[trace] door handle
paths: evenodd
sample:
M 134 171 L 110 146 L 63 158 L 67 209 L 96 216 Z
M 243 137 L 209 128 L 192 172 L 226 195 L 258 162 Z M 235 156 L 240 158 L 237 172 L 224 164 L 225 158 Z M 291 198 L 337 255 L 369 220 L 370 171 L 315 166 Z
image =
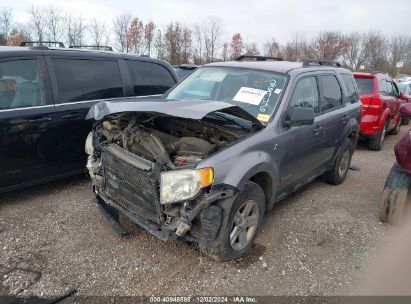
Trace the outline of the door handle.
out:
M 316 135 L 318 135 L 323 128 L 323 126 L 319 125 L 318 125 L 314 128 L 313 133 Z
M 342 122 L 345 123 L 348 121 L 349 117 L 348 115 L 344 115 L 342 119 Z
M 36 123 L 43 122 L 47 122 L 53 120 L 49 117 L 43 117 L 41 118 L 37 118 L 28 120 L 29 123 Z
M 66 114 L 68 115 L 64 115 L 63 114 L 62 119 L 70 120 L 79 119 L 83 117 L 83 115 L 81 114 Z

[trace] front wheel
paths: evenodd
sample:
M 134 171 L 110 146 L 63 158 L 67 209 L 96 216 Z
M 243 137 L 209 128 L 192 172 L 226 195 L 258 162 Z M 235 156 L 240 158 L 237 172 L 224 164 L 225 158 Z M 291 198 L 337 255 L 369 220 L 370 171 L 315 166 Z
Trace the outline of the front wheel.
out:
M 353 146 L 351 141 L 348 137 L 344 143 L 341 149 L 331 170 L 323 175 L 323 179 L 328 183 L 336 185 L 341 184 L 345 179 L 347 175 L 350 165 L 353 152 Z
M 394 129 L 393 129 L 388 133 L 391 135 L 395 135 L 399 134 L 401 126 L 401 119 L 400 119 L 395 126 Z
M 406 210 L 408 190 L 411 183 L 411 179 L 410 175 L 406 172 L 396 163 L 391 169 L 385 184 L 379 208 L 379 217 L 382 222 L 389 222 L 394 223 L 399 222 L 404 215 Z
M 246 254 L 250 249 L 262 224 L 265 211 L 265 198 L 264 193 L 260 186 L 252 182 L 247 182 L 240 194 L 232 205 L 225 231 L 222 232 L 222 242 L 214 248 L 204 249 L 202 250 L 212 258 L 221 261 L 235 260 Z

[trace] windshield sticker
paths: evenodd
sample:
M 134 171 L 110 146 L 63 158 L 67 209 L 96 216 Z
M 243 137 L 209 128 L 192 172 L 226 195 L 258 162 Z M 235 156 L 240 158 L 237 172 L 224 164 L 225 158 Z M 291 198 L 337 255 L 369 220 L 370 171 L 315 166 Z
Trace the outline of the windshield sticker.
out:
M 268 92 L 267 91 L 246 87 L 241 87 L 239 91 L 237 93 L 232 100 L 235 101 L 242 102 L 254 105 L 259 105 L 262 100 L 266 94 Z
M 226 76 L 227 74 L 224 70 L 216 68 L 211 68 L 213 69 L 206 69 L 200 74 L 199 79 L 207 81 L 217 82 L 221 82 Z
M 261 113 L 257 115 L 257 119 L 263 122 L 267 122 L 269 121 L 270 115 L 265 114 L 261 114 Z
M 276 94 L 280 94 L 282 90 L 281 89 L 277 89 L 273 92 Z
M 276 86 L 276 81 L 274 78 L 269 84 L 268 88 L 267 89 L 267 93 L 264 98 L 260 107 L 260 112 L 266 112 L 266 108 L 268 105 L 270 98 L 272 94 L 272 92 Z

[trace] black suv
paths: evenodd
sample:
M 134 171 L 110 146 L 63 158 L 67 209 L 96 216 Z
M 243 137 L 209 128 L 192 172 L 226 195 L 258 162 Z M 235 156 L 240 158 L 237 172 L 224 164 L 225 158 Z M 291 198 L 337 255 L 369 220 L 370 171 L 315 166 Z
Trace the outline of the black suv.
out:
M 63 48 L 41 47 L 0 47 L 0 193 L 24 186 L 31 185 L 82 172 L 87 158 L 84 152 L 84 142 L 92 127 L 92 122 L 84 120 L 89 108 L 100 99 L 161 94 L 174 85 L 178 79 L 172 67 L 163 61 L 132 55 L 110 52 Z
M 91 177 L 96 204 L 119 232 L 123 233 L 124 229 L 115 220 L 119 211 L 160 239 L 182 237 L 198 243 L 201 249 L 219 260 L 237 259 L 249 250 L 262 223 L 265 211 L 270 209 L 274 204 L 319 176 L 331 184 L 341 184 L 346 177 L 357 142 L 361 105 L 355 81 L 350 71 L 335 63 L 308 60 L 303 63 L 279 61 L 262 62 L 259 56 L 255 62 L 224 62 L 205 65 L 196 70 L 158 100 L 148 100 L 138 103 L 104 101 L 91 108 L 89 116 L 97 120 L 85 144 L 89 157 L 87 167 Z

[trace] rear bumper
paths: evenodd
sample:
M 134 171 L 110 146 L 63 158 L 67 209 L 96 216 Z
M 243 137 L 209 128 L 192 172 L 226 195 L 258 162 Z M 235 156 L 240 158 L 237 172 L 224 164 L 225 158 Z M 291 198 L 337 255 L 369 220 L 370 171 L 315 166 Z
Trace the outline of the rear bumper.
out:
M 359 129 L 361 137 L 367 137 L 374 136 L 380 134 L 383 128 L 384 124 L 381 124 L 381 120 L 379 116 L 364 114 L 362 118 L 360 123 L 360 127 Z

